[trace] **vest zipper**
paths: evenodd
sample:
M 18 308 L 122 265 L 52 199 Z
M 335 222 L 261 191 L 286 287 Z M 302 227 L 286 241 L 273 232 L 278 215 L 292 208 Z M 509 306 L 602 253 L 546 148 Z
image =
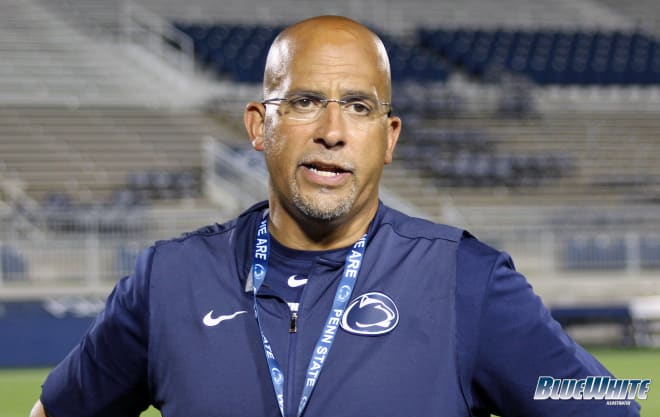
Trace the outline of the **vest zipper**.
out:
M 297 325 L 298 313 L 292 310 L 290 318 L 288 361 L 288 368 L 286 374 L 287 381 L 285 395 L 285 415 L 291 417 L 295 417 L 297 412 L 295 400 L 296 397 L 294 388 L 295 386 L 295 377 L 297 345 Z
M 297 320 L 298 316 L 297 312 L 293 311 L 290 317 L 290 322 L 289 333 L 292 334 L 297 332 Z

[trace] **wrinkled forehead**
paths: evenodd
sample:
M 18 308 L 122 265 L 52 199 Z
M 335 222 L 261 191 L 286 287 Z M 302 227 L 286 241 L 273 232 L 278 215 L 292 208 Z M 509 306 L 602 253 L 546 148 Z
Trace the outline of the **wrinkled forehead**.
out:
M 264 97 L 279 96 L 295 90 L 314 91 L 327 94 L 341 94 L 345 91 L 362 91 L 375 95 L 381 100 L 390 100 L 390 76 L 389 63 L 385 49 L 381 41 L 373 34 L 364 30 L 343 29 L 300 31 L 294 34 L 285 34 L 276 39 L 268 54 L 264 83 Z

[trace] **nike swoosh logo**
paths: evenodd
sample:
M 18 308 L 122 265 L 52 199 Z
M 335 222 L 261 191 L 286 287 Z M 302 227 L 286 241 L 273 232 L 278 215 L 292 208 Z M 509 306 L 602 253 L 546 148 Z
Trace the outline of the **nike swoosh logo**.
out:
M 308 279 L 307 278 L 303 278 L 301 279 L 297 278 L 296 279 L 297 275 L 291 275 L 288 279 L 288 285 L 293 288 L 298 287 L 305 285 L 308 281 Z
M 241 314 L 247 313 L 247 311 L 238 311 L 232 314 L 228 315 L 221 315 L 215 318 L 213 316 L 213 309 L 207 313 L 207 315 L 203 318 L 203 322 L 206 326 L 211 327 L 217 326 L 219 324 L 224 321 L 233 319 Z

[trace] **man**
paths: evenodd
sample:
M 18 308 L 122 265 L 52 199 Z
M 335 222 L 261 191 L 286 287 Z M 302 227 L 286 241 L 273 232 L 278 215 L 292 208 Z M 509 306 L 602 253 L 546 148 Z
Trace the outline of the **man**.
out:
M 389 65 L 384 46 L 372 32 L 348 18 L 323 16 L 300 22 L 280 34 L 269 51 L 264 78 L 264 101 L 247 104 L 244 120 L 255 150 L 263 151 L 269 172 L 269 198 L 227 224 L 212 226 L 171 241 L 157 243 L 138 258 L 134 274 L 119 281 L 100 316 L 83 340 L 48 377 L 31 416 L 82 416 L 135 416 L 151 403 L 167 417 L 301 416 L 364 417 L 488 416 L 490 412 L 505 416 L 638 416 L 638 406 L 606 406 L 605 401 L 533 400 L 538 377 L 578 378 L 609 373 L 561 330 L 508 258 L 460 230 L 409 217 L 378 202 L 378 187 L 383 167 L 391 162 L 402 121 L 392 114 Z

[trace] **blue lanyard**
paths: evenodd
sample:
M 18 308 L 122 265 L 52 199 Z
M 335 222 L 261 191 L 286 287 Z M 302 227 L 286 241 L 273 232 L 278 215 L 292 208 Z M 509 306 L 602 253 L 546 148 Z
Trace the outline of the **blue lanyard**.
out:
M 352 293 L 361 265 L 365 249 L 367 235 L 365 234 L 355 243 L 346 258 L 343 275 L 336 291 L 331 309 L 322 332 L 318 339 L 308 366 L 302 396 L 298 407 L 297 416 L 301 416 L 317 383 L 320 374 L 331 348 L 342 317 Z M 266 276 L 268 266 L 269 246 L 268 217 L 265 217 L 258 226 L 255 244 L 253 267 L 254 303 L 255 315 L 260 331 L 263 345 L 274 389 L 282 417 L 284 417 L 284 374 L 263 331 L 259 318 L 257 299 L 257 293 L 263 283 Z

